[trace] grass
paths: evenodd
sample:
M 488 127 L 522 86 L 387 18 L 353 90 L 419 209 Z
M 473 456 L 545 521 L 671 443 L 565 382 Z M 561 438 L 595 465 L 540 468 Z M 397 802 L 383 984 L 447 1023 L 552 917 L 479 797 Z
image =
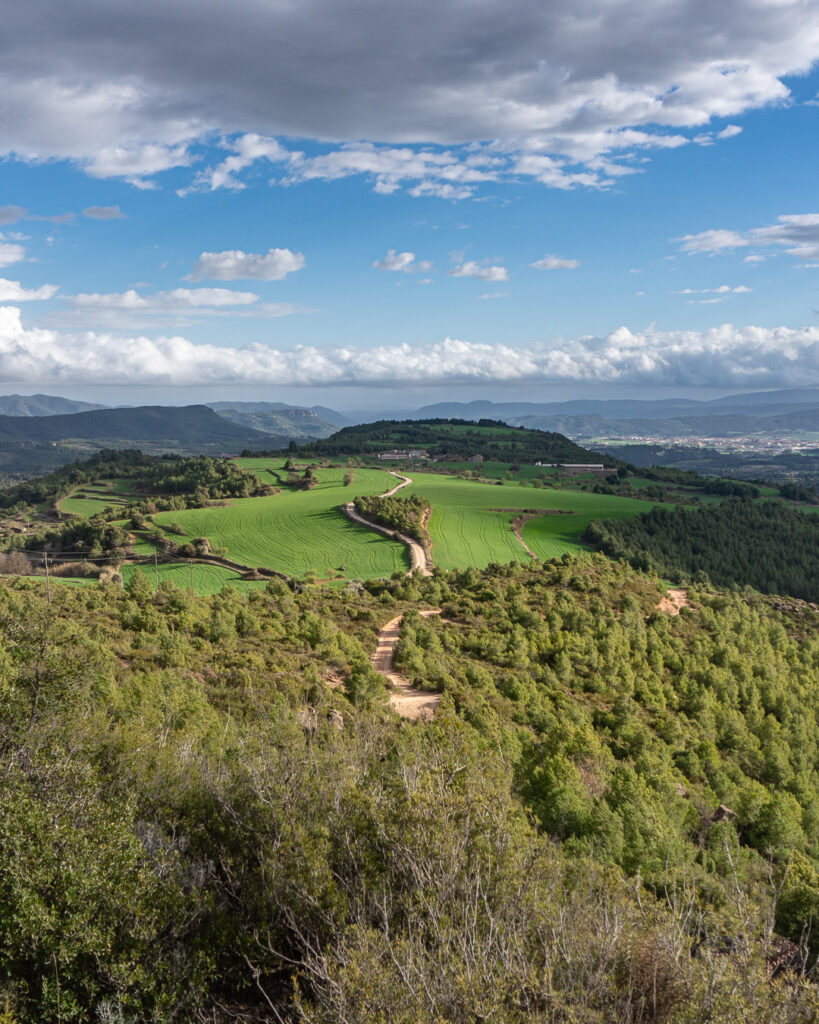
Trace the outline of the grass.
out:
M 570 490 L 538 489 L 507 483 L 502 486 L 484 484 L 431 474 L 416 473 L 412 487 L 406 489 L 403 494 L 417 493 L 431 501 L 433 512 L 429 525 L 433 562 L 445 568 L 485 567 L 491 562 L 529 561 L 528 556 L 510 526 L 517 513 L 499 509 L 551 509 L 571 513 L 558 515 L 546 515 L 525 524 L 522 533 L 524 540 L 539 558 L 547 559 L 581 549 L 580 536 L 592 519 L 625 518 L 650 509 L 656 502 Z
M 192 576 L 194 593 L 202 596 L 217 593 L 226 585 L 245 592 L 256 589 L 263 589 L 268 581 L 253 581 L 243 580 L 238 572 L 229 568 L 216 565 L 193 564 L 192 568 L 189 564 L 175 564 L 167 563 L 158 565 L 158 575 L 160 583 L 168 581 L 172 582 L 182 589 L 190 589 Z M 122 567 L 123 580 L 126 584 L 138 567 L 142 570 L 153 589 L 156 577 L 153 566 L 135 566 L 127 565 Z
M 162 513 L 155 517 L 157 524 L 164 527 L 175 520 L 185 529 L 185 536 L 172 538 L 180 543 L 201 536 L 207 537 L 213 546 L 224 547 L 228 558 L 251 567 L 263 566 L 302 578 L 313 569 L 322 580 L 340 576 L 347 578 L 370 578 L 390 575 L 393 571 L 409 569 L 408 557 L 404 547 L 348 520 L 338 510 L 338 506 L 360 495 L 382 493 L 396 481 L 383 470 L 358 468 L 352 486 L 343 486 L 346 467 L 317 470 L 319 485 L 308 491 L 285 490 L 273 496 L 232 500 L 227 506 Z M 243 463 L 270 460 L 237 460 Z
M 125 505 L 133 496 L 133 481 L 129 479 L 98 480 L 92 484 L 78 486 L 71 494 L 60 500 L 57 504 L 58 509 L 65 514 L 86 517 L 92 517 L 110 506 Z

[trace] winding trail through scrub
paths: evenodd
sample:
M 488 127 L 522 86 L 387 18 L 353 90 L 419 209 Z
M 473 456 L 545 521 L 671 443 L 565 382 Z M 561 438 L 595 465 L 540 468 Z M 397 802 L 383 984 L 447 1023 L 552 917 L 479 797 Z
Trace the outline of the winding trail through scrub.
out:
M 396 691 L 390 693 L 389 704 L 400 716 L 409 720 L 429 721 L 434 717 L 435 711 L 441 702 L 441 694 L 435 691 L 422 690 L 414 687 L 408 679 L 395 669 L 394 662 L 395 648 L 398 642 L 403 615 L 399 615 L 388 622 L 379 632 L 376 650 L 371 657 L 373 668 L 388 679 Z M 440 614 L 442 609 L 420 611 L 420 616 L 427 617 Z
M 370 521 L 361 516 L 356 510 L 353 501 L 340 505 L 341 512 L 352 521 L 364 526 L 389 538 L 397 540 L 404 544 L 407 548 L 410 560 L 410 569 L 407 575 L 411 575 L 416 570 L 425 576 L 431 576 L 433 567 L 431 559 L 425 550 L 422 544 L 410 537 L 397 531 Z M 405 487 L 413 483 L 412 479 L 392 471 L 386 471 L 402 482 L 378 497 L 391 497 Z

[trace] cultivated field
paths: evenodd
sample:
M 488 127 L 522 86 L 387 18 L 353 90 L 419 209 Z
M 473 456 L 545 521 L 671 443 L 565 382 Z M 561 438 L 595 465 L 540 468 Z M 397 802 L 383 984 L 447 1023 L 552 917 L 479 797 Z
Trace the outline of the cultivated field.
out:
M 164 528 L 175 521 L 185 529 L 185 537 L 172 536 L 179 543 L 201 536 L 208 537 L 212 545 L 226 548 L 228 559 L 253 567 L 264 566 L 301 578 L 312 570 L 322 579 L 388 577 L 393 571 L 409 569 L 408 557 L 404 547 L 346 519 L 337 508 L 357 496 L 384 492 L 395 483 L 395 479 L 383 470 L 357 468 L 352 486 L 343 486 L 344 467 L 316 471 L 320 483 L 310 491 L 285 490 L 273 496 L 232 500 L 227 506 L 157 514 L 156 523 Z M 247 466 L 247 462 L 262 463 L 266 460 L 241 460 L 240 464 L 258 473 L 262 465 Z
M 537 509 L 554 510 L 565 514 L 547 515 L 526 522 L 522 532 L 524 541 L 539 558 L 547 559 L 582 548 L 578 538 L 590 521 L 596 518 L 625 518 L 647 510 L 657 503 L 574 490 L 539 489 L 507 483 L 502 486 L 480 483 L 428 473 L 414 473 L 414 484 L 402 494 L 418 493 L 430 501 L 433 511 L 429 526 L 434 563 L 445 568 L 484 567 L 491 562 L 528 561 L 529 557 L 510 526 L 519 513 L 511 510 Z
M 97 514 L 107 507 L 111 506 L 124 505 L 134 497 L 132 490 L 133 481 L 125 479 L 103 480 L 97 483 L 83 485 L 79 487 L 69 495 L 58 502 L 57 506 L 60 511 L 67 514 L 86 517 L 91 517 Z

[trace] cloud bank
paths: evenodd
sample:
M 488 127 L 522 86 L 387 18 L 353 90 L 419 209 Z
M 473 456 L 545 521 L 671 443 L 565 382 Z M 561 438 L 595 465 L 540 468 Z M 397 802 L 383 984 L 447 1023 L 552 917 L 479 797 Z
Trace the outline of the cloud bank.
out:
M 361 0 L 301 0 L 298 4 L 203 0 L 193 8 L 177 0 L 143 0 L 135 6 L 87 0 L 69 17 L 63 0 L 29 0 L 5 10 L 0 46 L 0 153 L 28 160 L 70 159 L 96 178 L 119 177 L 145 188 L 164 170 L 194 166 L 201 141 L 226 136 L 229 154 L 220 166 L 199 170 L 192 178 L 208 187 L 243 187 L 243 175 L 259 160 L 287 161 L 282 178 L 297 181 L 367 172 L 384 191 L 406 180 L 415 194 L 459 198 L 499 173 L 492 154 L 510 172 L 561 188 L 604 183 L 633 170 L 627 155 L 649 147 L 671 148 L 692 141 L 731 138 L 740 128 L 732 123 L 703 132 L 713 119 L 732 119 L 748 110 L 788 101 L 787 76 L 807 72 L 819 55 L 819 8 L 810 0 L 741 0 L 725 5 L 686 0 L 662 4 L 635 4 L 631 1 L 491 0 L 465 5 L 457 0 L 414 0 L 413 4 L 365 3 Z M 327 153 L 283 155 L 275 136 L 321 141 L 329 146 Z M 455 153 L 417 152 L 422 144 L 458 148 Z M 486 143 L 481 154 L 469 146 Z
M 300 347 L 284 351 L 256 343 L 240 348 L 192 343 L 183 337 L 125 337 L 103 333 L 66 333 L 23 326 L 17 307 L 0 306 L 0 381 L 34 383 L 225 385 L 229 384 L 322 386 L 343 385 L 394 386 L 527 382 L 599 382 L 673 386 L 776 387 L 819 385 L 819 327 L 789 328 L 734 327 L 727 324 L 709 331 L 647 331 L 634 334 L 622 326 L 604 338 L 585 337 L 558 346 L 520 348 L 497 344 L 481 344 L 448 338 L 438 344 L 383 346 L 368 349 Z

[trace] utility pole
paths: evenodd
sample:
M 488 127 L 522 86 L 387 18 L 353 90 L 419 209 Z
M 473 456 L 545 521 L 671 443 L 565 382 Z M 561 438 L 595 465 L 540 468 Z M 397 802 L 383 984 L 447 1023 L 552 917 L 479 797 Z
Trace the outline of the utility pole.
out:
M 47 597 L 48 603 L 50 606 L 51 602 L 50 580 L 48 566 L 48 553 L 44 551 L 44 560 L 46 576 L 47 584 Z

